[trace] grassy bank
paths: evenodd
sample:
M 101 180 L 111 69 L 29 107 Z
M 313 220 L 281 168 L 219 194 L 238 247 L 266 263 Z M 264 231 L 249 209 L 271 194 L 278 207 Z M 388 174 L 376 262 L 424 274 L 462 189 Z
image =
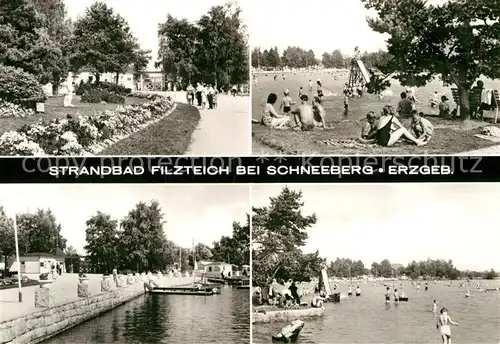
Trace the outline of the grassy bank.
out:
M 184 104 L 178 103 L 176 109 L 168 116 L 155 123 L 154 123 L 105 149 L 100 155 L 181 155 L 185 153 L 190 143 L 192 134 L 196 128 L 200 119 L 200 115 L 199 110 L 194 107 Z

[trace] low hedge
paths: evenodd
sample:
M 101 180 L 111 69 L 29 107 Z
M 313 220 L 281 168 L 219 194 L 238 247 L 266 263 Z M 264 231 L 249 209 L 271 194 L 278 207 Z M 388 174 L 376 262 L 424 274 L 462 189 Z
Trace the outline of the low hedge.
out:
M 2 100 L 13 104 L 17 104 L 27 108 L 34 109 L 37 102 L 44 102 L 47 98 L 41 85 L 33 75 L 26 72 L 21 69 L 2 65 L 0 65 L 0 100 Z

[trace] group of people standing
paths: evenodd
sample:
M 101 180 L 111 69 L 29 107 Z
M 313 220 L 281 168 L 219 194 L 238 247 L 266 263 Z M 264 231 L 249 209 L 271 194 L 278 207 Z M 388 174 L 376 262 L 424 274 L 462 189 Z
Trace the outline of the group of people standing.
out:
M 186 90 L 186 98 L 189 105 L 196 105 L 202 109 L 205 109 L 208 105 L 208 109 L 215 109 L 217 106 L 217 98 L 218 92 L 216 88 L 211 84 L 207 85 L 203 83 L 198 82 L 196 88 L 189 84 Z

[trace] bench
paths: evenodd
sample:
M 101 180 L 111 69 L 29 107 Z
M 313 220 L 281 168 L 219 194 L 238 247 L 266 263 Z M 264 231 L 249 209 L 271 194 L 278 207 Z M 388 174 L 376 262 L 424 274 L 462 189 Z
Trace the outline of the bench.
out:
M 480 115 L 482 121 L 483 117 L 481 110 L 481 96 L 482 90 L 478 89 L 471 89 L 469 95 L 469 100 L 471 115 L 472 119 Z M 500 99 L 498 90 L 494 89 L 492 96 L 492 107 L 494 107 L 495 114 L 494 119 L 494 123 L 497 123 L 499 113 Z M 460 116 L 460 106 L 458 89 L 454 88 L 452 90 L 453 101 L 457 104 L 457 116 Z

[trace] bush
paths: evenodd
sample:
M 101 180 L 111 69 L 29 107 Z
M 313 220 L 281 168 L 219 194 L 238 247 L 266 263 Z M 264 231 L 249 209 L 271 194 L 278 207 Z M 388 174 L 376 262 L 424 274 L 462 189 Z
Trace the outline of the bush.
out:
M 108 82 L 100 82 L 98 85 L 92 82 L 82 82 L 75 88 L 75 94 L 80 96 L 90 91 L 95 90 L 103 90 L 120 95 L 125 96 L 129 95 L 131 93 L 131 89 L 123 86 Z
M 35 108 L 36 102 L 43 102 L 47 99 L 41 85 L 34 76 L 19 69 L 2 65 L 0 65 L 0 99 L 8 102 L 30 108 Z
M 121 95 L 105 90 L 96 89 L 92 89 L 85 92 L 81 97 L 81 102 L 90 103 L 99 103 L 103 101 L 108 103 L 121 104 L 125 103 L 125 97 Z

